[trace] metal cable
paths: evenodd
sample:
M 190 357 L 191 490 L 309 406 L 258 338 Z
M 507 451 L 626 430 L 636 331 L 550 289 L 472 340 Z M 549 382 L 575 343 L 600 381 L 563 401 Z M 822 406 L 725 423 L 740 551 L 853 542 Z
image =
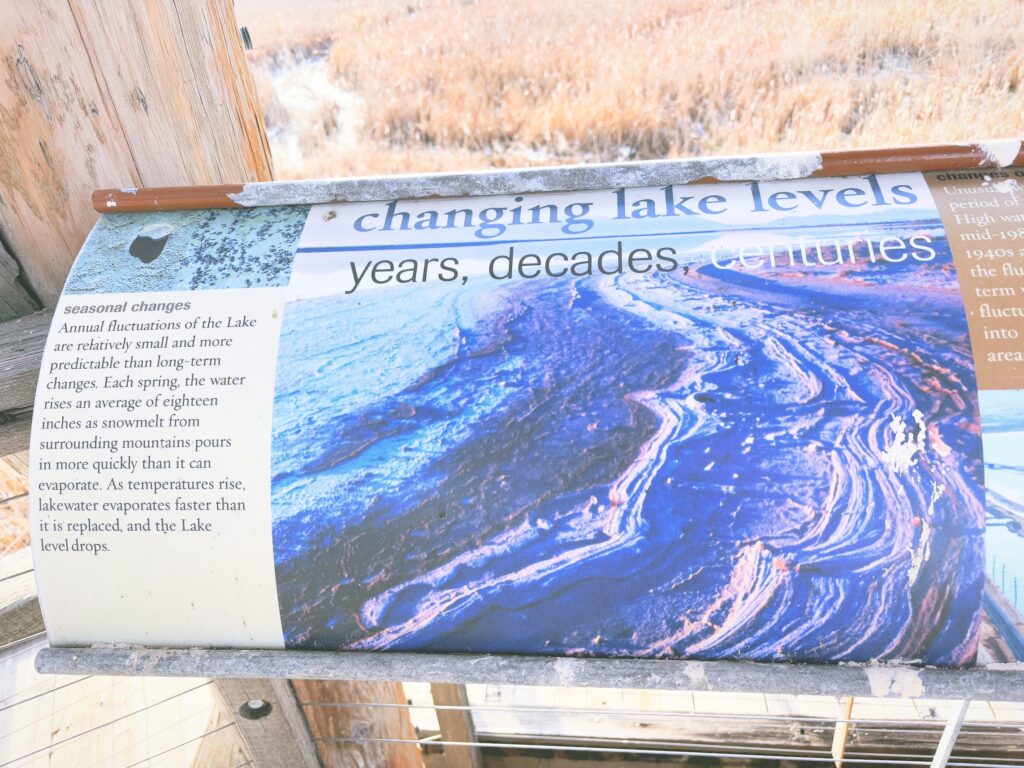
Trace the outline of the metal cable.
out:
M 59 707 L 52 707 L 48 713 L 31 722 L 22 724 L 7 732 L 0 734 L 0 739 L 6 739 L 20 732 L 33 727 L 37 724 L 75 707 L 82 705 L 91 698 L 107 692 L 116 685 L 116 681 L 112 680 L 105 686 L 90 692 L 79 698 L 69 702 Z
M 691 749 L 716 749 L 717 746 L 708 742 L 686 741 L 671 739 L 640 739 L 629 737 L 608 737 L 561 735 L 562 739 L 569 743 L 579 742 L 604 744 L 613 742 L 645 748 L 636 750 L 642 752 L 648 747 Z M 805 747 L 772 747 L 774 751 L 787 753 L 787 756 L 805 754 L 813 757 L 815 753 L 831 755 L 825 748 Z M 513 740 L 524 737 L 524 734 L 511 734 L 486 732 L 488 739 L 504 740 Z M 891 757 L 891 753 L 882 752 L 858 751 L 855 753 L 867 757 Z M 737 750 L 758 750 L 762 747 L 730 744 L 729 748 Z M 852 754 L 848 748 L 847 754 Z
M 92 674 L 63 684 L 27 697 L 6 705 L 0 706 L 0 713 L 7 711 L 27 702 L 49 695 L 92 678 Z M 14 693 L 16 695 L 24 691 Z
M 369 738 L 315 738 L 316 742 L 341 743 L 396 743 L 464 747 L 561 751 L 590 753 L 640 754 L 654 756 L 699 757 L 747 759 L 786 760 L 797 762 L 834 763 L 836 759 L 831 755 L 821 757 L 784 755 L 767 752 L 756 754 L 708 750 L 698 751 L 633 749 L 612 747 L 595 747 L 547 744 L 540 745 L 511 742 L 462 742 L 458 741 Z M 899 759 L 888 756 L 883 759 L 863 758 L 847 753 L 846 759 L 853 763 L 896 766 L 931 765 L 931 758 L 913 759 Z M 959 758 L 957 761 L 951 761 L 946 764 L 958 768 L 1007 768 L 1008 763 L 975 762 L 972 758 Z M 973 762 L 961 762 L 965 759 L 969 759 Z
M 235 722 L 233 721 L 191 739 L 189 739 L 173 747 L 163 750 L 140 761 L 132 763 L 124 768 L 135 768 L 183 747 L 198 740 L 202 739 L 231 727 L 235 727 Z
M 0 764 L 0 768 L 5 768 L 13 764 L 54 749 L 65 744 L 124 720 L 140 713 L 156 707 L 211 684 L 211 680 L 203 683 L 122 716 L 113 719 L 105 723 L 93 727 L 74 735 L 35 750 Z
M 607 708 L 552 707 L 532 705 L 459 705 L 405 704 L 386 702 L 335 702 L 319 701 L 300 703 L 301 707 L 330 707 L 352 708 L 369 707 L 411 709 L 429 709 L 451 711 L 531 712 L 540 714 L 559 713 L 569 713 L 583 715 L 609 715 L 642 718 L 650 717 L 798 722 L 810 725 L 817 724 L 832 727 L 838 724 L 860 726 L 864 724 L 926 726 L 917 732 L 924 733 L 941 732 L 945 725 L 945 720 L 930 721 L 923 719 L 917 720 L 854 718 L 850 719 L 795 715 L 778 715 L 724 714 L 700 712 L 679 712 L 648 710 L 634 710 Z M 963 724 L 979 730 L 990 729 L 1024 729 L 1024 722 L 998 723 L 973 722 Z M 859 729 L 868 732 L 912 732 L 906 729 Z
M 33 573 L 35 568 L 31 568 L 26 570 L 19 572 L 0 578 L 0 583 L 22 576 Z
M 40 689 L 48 685 L 52 686 L 60 680 L 71 680 L 71 682 L 85 679 L 94 675 L 74 675 L 70 674 L 60 675 L 54 675 L 35 673 L 36 681 L 28 684 L 22 688 L 12 692 L 3 698 L 0 698 L 0 706 L 17 703 L 17 697 Z
M 456 741 L 439 740 L 426 743 L 442 746 L 539 750 L 554 750 L 568 752 L 613 754 L 640 754 L 652 756 L 695 757 L 713 757 L 717 758 L 786 760 L 800 762 L 825 763 L 835 763 L 834 757 L 795 756 L 787 754 L 761 753 L 741 753 L 706 750 L 699 751 L 652 749 L 632 749 L 621 747 L 598 747 L 566 745 L 542 745 L 507 742 Z M 417 745 L 425 743 L 419 739 L 406 739 L 337 737 L 339 738 L 314 738 L 315 742 L 336 743 L 391 743 Z M 930 765 L 930 760 L 884 759 L 858 759 L 862 763 L 879 765 L 900 766 Z M 973 764 L 973 768 L 1005 768 L 1006 763 Z
M 589 736 L 564 735 L 563 738 L 570 742 L 617 742 L 628 743 L 632 745 L 646 745 L 670 747 L 716 749 L 715 745 L 704 742 L 685 742 L 668 739 L 664 740 L 609 737 L 605 738 Z M 862 750 L 848 746 L 846 752 L 847 756 L 854 756 L 892 758 L 892 752 L 878 752 Z M 830 755 L 830 751 L 812 747 L 799 748 L 793 747 L 772 747 L 775 751 L 791 753 L 803 752 L 812 754 L 818 752 L 823 754 Z M 492 737 L 496 739 L 515 739 L 519 734 L 488 733 L 488 738 Z M 1024 765 L 1024 757 L 1020 758 L 1007 758 L 1013 762 L 1004 763 L 1006 766 L 1017 765 Z M 729 747 L 733 749 L 755 750 L 761 748 L 754 746 L 740 746 L 733 744 Z M 987 759 L 965 756 L 960 759 L 969 760 Z
M 0 647 L 0 653 L 7 650 L 23 644 L 27 645 L 32 641 L 45 637 L 46 631 L 42 631 L 8 643 Z
M 144 737 L 124 746 L 92 763 L 88 766 L 80 766 L 77 768 L 95 768 L 153 739 L 173 729 L 180 727 L 185 723 L 199 716 L 203 718 L 202 728 L 208 727 L 210 723 L 211 707 L 209 702 L 205 702 L 203 706 L 174 720 L 168 719 L 167 723 L 161 727 L 151 731 L 147 729 Z M 192 739 L 190 738 L 177 746 L 185 745 Z M 162 753 L 158 753 L 146 759 L 151 759 Z M 235 724 L 234 719 L 228 724 Z

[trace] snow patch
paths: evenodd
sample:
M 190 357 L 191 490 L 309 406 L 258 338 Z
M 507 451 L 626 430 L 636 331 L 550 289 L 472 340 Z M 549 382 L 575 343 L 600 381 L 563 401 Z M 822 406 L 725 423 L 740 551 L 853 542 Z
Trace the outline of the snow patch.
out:
M 1021 141 L 1017 139 L 997 139 L 979 142 L 978 146 L 985 154 L 985 164 L 991 164 L 1000 167 L 1005 167 L 1013 164 L 1021 148 Z
M 898 697 L 903 698 L 921 698 L 924 693 L 924 686 L 918 671 L 907 668 L 879 667 L 866 667 L 865 671 L 871 691 L 872 696 L 878 698 Z
M 907 423 L 897 414 L 893 415 L 890 424 L 890 430 L 894 433 L 893 442 L 882 454 L 882 458 L 890 469 L 896 474 L 902 474 L 917 463 L 915 456 L 919 453 L 923 455 L 926 450 L 927 427 L 922 412 L 915 409 L 912 415 L 917 427 L 916 432 L 911 432 Z

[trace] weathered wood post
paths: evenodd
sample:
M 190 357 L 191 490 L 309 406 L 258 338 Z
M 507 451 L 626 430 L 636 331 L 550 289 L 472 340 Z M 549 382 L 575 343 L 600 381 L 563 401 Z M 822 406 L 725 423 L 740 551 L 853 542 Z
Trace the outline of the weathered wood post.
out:
M 443 741 L 453 743 L 444 747 L 447 763 L 452 768 L 483 768 L 483 757 L 480 748 L 476 746 L 454 746 L 455 743 L 471 744 L 477 742 L 477 735 L 469 705 L 469 699 L 466 686 L 444 683 L 432 683 L 431 688 L 432 698 L 436 707 L 451 707 L 451 709 L 437 709 L 436 712 Z
M 295 680 L 292 684 L 306 717 L 322 763 L 327 768 L 420 768 L 424 763 L 418 746 L 412 742 L 417 736 L 405 707 L 406 701 L 401 682 L 379 682 Z M 342 703 L 348 706 L 331 706 L 332 703 Z
M 46 306 L 54 304 L 77 250 L 97 218 L 89 202 L 92 191 L 100 187 L 257 181 L 272 179 L 271 159 L 255 88 L 245 60 L 230 0 L 156 0 L 146 3 L 88 0 L 11 0 L 0 5 L 0 57 L 5 75 L 0 82 L 0 233 L 27 276 L 27 281 Z

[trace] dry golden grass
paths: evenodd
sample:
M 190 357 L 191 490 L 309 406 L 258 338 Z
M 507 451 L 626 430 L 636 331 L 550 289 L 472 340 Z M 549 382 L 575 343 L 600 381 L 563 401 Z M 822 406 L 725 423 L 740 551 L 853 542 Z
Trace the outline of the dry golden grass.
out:
M 29 545 L 29 508 L 27 496 L 27 453 L 18 453 L 0 459 L 0 557 L 10 552 Z
M 277 168 L 284 177 L 444 169 L 935 142 L 1019 135 L 1022 101 L 1019 89 L 1024 71 L 1024 15 L 1017 0 L 854 2 L 791 0 L 728 2 L 681 0 L 554 2 L 550 0 L 426 0 L 422 2 L 346 4 L 326 16 L 320 8 L 319 45 L 328 45 L 327 74 L 336 87 L 360 96 L 360 115 L 347 108 L 305 127 L 273 94 L 268 73 L 283 62 L 281 47 L 295 46 L 308 53 L 317 43 L 285 35 L 255 60 L 274 135 L 306 131 L 297 149 Z M 358 119 L 358 141 L 332 142 L 332 126 Z
M 30 540 L 29 507 L 27 498 L 19 498 L 13 501 L 5 502 L 0 512 L 0 557 L 29 545 Z

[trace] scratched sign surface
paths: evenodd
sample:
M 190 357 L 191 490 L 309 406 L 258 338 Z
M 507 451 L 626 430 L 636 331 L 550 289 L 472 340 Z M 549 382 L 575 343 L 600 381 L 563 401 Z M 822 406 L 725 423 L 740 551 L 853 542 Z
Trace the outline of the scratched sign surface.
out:
M 966 250 L 947 231 L 948 209 L 937 203 L 940 182 L 916 173 L 824 179 L 165 213 L 112 214 L 102 217 L 69 279 L 64 301 L 109 294 L 260 292 L 277 322 L 268 354 L 267 460 L 246 470 L 261 479 L 261 511 L 246 519 L 266 532 L 267 612 L 276 622 L 259 641 L 218 637 L 227 644 L 322 649 L 405 650 L 832 662 L 886 659 L 957 665 L 1019 656 L 1024 574 L 1016 572 L 1024 511 L 1024 400 L 1014 388 L 979 390 L 968 312 Z M 228 616 L 244 582 L 203 595 Z

